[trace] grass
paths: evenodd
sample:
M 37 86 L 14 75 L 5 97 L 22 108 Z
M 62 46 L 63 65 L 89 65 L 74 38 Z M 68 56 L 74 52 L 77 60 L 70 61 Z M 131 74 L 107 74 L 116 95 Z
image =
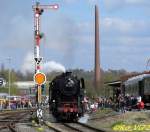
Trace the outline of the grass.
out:
M 90 124 L 95 126 L 96 127 L 105 129 L 109 131 L 111 131 L 118 127 L 119 125 L 126 128 L 134 126 L 141 124 L 146 125 L 146 124 L 149 125 L 150 123 L 150 117 L 149 119 L 150 112 L 126 112 L 128 113 L 117 115 L 119 116 L 112 116 L 114 117 L 109 116 L 101 120 L 92 120 L 88 122 L 89 126 Z M 114 112 L 112 111 L 111 113 L 111 110 L 109 109 L 104 110 L 103 108 L 103 110 L 99 110 L 92 114 L 95 117 L 99 118 L 103 116 L 104 115 L 112 115 L 110 114 Z M 141 130 L 140 132 L 142 132 Z
M 133 119 L 138 122 L 142 122 L 146 120 L 146 118 L 140 117 L 136 117 L 138 118 Z
M 116 122 L 111 125 L 111 128 L 113 128 L 117 125 L 124 125 L 125 124 L 124 121 L 118 121 Z
M 93 116 L 97 116 L 107 114 L 113 112 L 111 111 L 113 110 L 104 108 L 102 109 L 98 109 L 94 114 L 93 112 Z

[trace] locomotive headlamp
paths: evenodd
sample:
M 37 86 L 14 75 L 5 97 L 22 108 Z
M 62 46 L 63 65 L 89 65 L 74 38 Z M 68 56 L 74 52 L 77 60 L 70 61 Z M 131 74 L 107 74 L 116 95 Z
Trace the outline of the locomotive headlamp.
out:
M 51 101 L 54 103 L 55 103 L 55 100 Z
M 74 82 L 70 77 L 67 81 L 66 87 L 73 87 L 74 83 Z

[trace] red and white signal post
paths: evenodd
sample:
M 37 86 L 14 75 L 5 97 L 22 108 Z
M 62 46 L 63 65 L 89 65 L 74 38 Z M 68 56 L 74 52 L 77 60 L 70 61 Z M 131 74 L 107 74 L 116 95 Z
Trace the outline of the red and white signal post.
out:
M 36 83 L 37 91 L 37 95 L 38 97 L 37 102 L 38 106 L 37 113 L 37 117 L 40 119 L 42 119 L 42 115 L 41 100 L 41 85 L 45 83 L 46 82 L 46 78 L 45 74 L 41 72 L 41 64 L 40 66 L 42 59 L 42 57 L 40 55 L 40 40 L 42 39 L 43 35 L 40 31 L 40 20 L 41 16 L 45 9 L 58 9 L 58 5 L 57 4 L 51 5 L 40 5 L 40 3 L 38 2 L 35 3 L 37 4 L 32 6 L 34 13 L 34 39 L 35 43 L 34 52 L 35 65 L 35 69 L 34 82 Z

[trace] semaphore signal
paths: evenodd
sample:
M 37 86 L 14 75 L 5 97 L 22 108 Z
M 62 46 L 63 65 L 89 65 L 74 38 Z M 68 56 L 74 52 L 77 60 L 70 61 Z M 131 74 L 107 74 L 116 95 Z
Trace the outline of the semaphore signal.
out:
M 38 85 L 40 85 L 45 84 L 46 80 L 46 75 L 44 73 L 38 72 L 40 73 L 36 73 L 34 76 L 34 82 Z
M 43 39 L 43 34 L 40 30 L 41 20 L 41 16 L 43 13 L 45 9 L 51 9 L 55 10 L 59 8 L 58 4 L 48 5 L 40 5 L 39 1 L 38 3 L 37 1 L 36 4 L 32 6 L 34 13 L 34 43 L 35 41 L 34 52 L 35 68 L 35 73 L 33 79 L 34 77 L 35 86 L 37 89 L 37 107 L 38 105 L 37 112 L 37 116 L 39 120 L 39 122 L 42 118 L 42 109 L 41 102 L 42 104 L 41 99 L 41 89 L 42 83 L 43 85 L 46 81 L 46 77 L 45 74 L 41 72 L 41 62 L 43 58 L 40 55 L 40 46 L 41 42 L 40 44 L 42 37 Z

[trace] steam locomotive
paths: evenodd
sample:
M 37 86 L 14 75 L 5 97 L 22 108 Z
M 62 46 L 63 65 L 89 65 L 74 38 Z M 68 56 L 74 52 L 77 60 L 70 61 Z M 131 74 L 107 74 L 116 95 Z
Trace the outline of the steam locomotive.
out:
M 67 73 L 63 73 L 60 75 L 55 77 L 52 81 L 49 86 L 49 92 L 50 98 L 49 105 L 50 111 L 51 111 L 53 116 L 59 121 L 65 120 L 66 121 L 76 121 L 81 117 L 83 116 L 85 110 L 84 109 L 84 102 L 83 104 L 84 97 L 84 93 L 85 87 L 84 80 L 83 78 L 79 79 L 70 72 L 65 72 Z

